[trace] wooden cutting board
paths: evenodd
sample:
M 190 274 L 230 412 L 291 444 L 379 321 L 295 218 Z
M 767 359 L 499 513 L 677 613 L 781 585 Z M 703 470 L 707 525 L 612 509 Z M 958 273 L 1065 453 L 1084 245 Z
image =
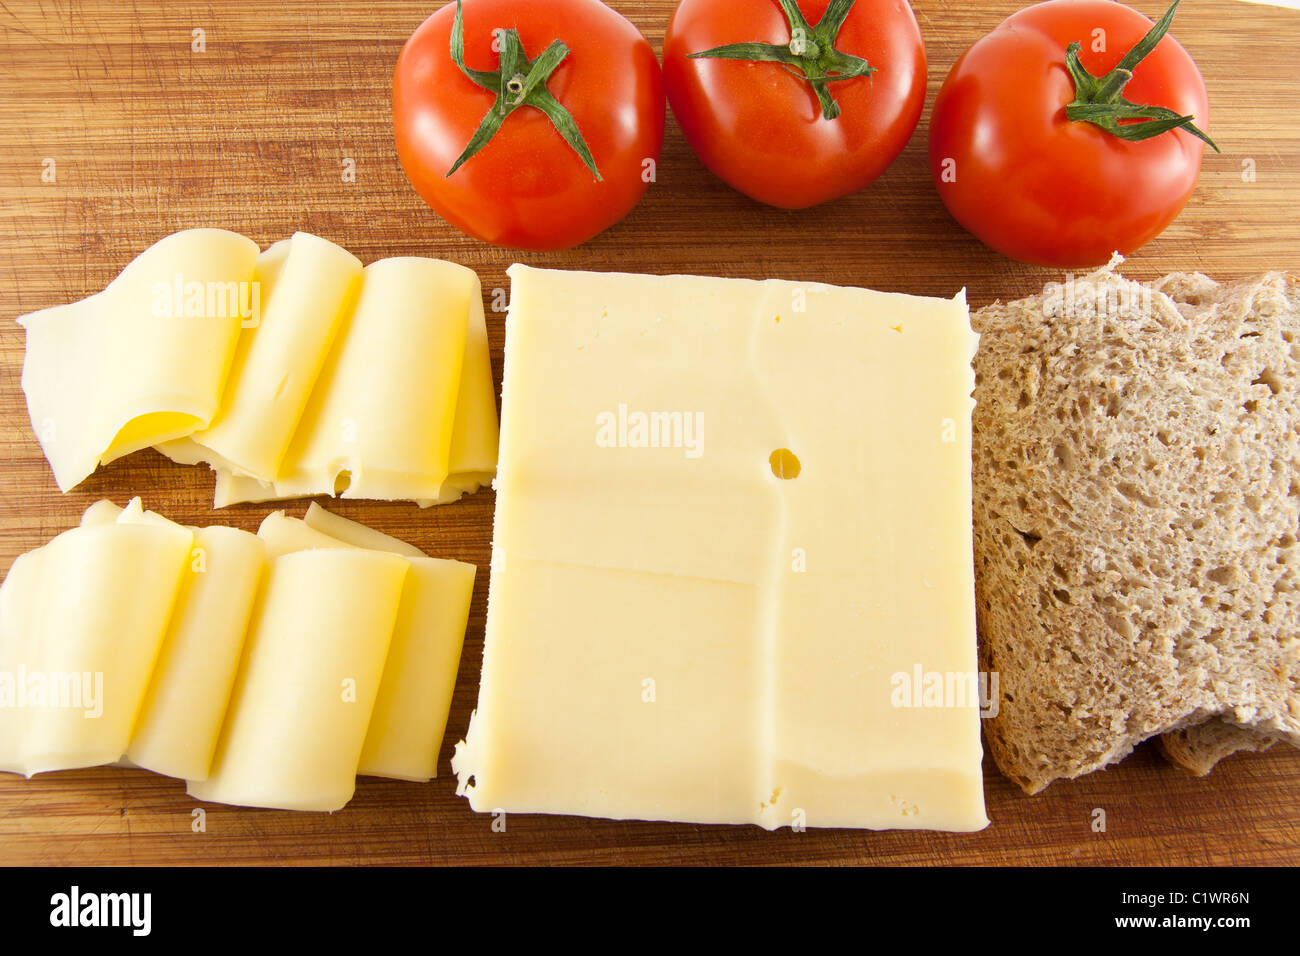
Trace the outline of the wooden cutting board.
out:
M 965 285 L 974 306 L 1035 292 L 1055 275 L 1004 259 L 980 246 L 949 219 L 930 182 L 925 159 L 926 119 L 899 161 L 870 190 L 822 209 L 791 213 L 759 206 L 723 186 L 696 161 L 671 119 L 656 183 L 630 218 L 578 250 L 556 254 L 513 254 L 466 239 L 438 219 L 409 188 L 391 147 L 390 82 L 399 47 L 438 1 L 319 3 L 315 0 L 227 3 L 8 0 L 0 9 L 0 437 L 0 568 L 74 523 L 95 499 L 143 495 L 147 505 L 185 523 L 227 522 L 253 531 L 269 508 L 250 505 L 211 515 L 211 474 L 144 452 L 105 468 L 68 496 L 60 495 L 30 430 L 19 382 L 24 337 L 12 317 L 97 292 L 139 251 L 171 231 L 203 224 L 239 230 L 264 245 L 302 229 L 336 240 L 365 260 L 402 254 L 446 257 L 478 269 L 486 290 L 507 286 L 504 270 L 513 260 L 564 268 L 798 278 L 946 297 Z M 1088 863 L 1121 864 L 1300 863 L 1300 754 L 1292 750 L 1233 758 L 1206 780 L 1192 780 L 1165 764 L 1148 745 L 1118 767 L 1026 797 L 985 761 L 990 827 L 980 834 L 805 832 L 512 815 L 503 834 L 456 797 L 449 777 L 424 785 L 362 779 L 348 808 L 332 816 L 208 807 L 205 832 L 196 832 L 184 784 L 137 771 L 107 768 L 0 780 L 0 864 L 391 863 L 903 863 Z M 1210 129 L 1225 151 L 1206 158 L 1200 187 L 1179 222 L 1125 267 L 1138 280 L 1189 269 L 1228 279 L 1279 267 L 1300 271 L 1300 76 L 1293 67 L 1300 13 L 1224 0 L 1188 0 L 1173 31 L 1197 59 L 1212 91 Z M 422 511 L 407 505 L 347 503 L 338 510 L 440 555 L 476 562 L 481 569 L 443 758 L 464 731 L 476 696 L 483 637 L 493 495 L 486 491 L 452 506 Z M 930 99 L 959 53 L 1021 4 L 970 0 L 916 0 L 930 58 Z M 673 2 L 614 2 L 659 48 Z M 502 316 L 489 320 L 499 385 Z M 1164 1 L 1141 0 L 1141 10 L 1158 17 Z M 1105 832 L 1092 829 L 1097 808 L 1106 812 Z M 192 51 L 195 30 L 204 30 L 204 52 Z M 348 159 L 355 163 L 355 182 L 343 181 Z

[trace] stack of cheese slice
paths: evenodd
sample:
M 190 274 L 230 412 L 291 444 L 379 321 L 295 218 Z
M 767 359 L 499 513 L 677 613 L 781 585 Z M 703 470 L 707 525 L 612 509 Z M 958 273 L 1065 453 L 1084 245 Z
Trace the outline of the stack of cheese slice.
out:
M 941 300 L 787 282 L 555 272 L 514 266 L 507 329 L 501 447 L 488 618 L 478 707 L 453 764 L 473 808 L 763 826 L 978 829 L 987 823 L 983 807 L 971 524 L 971 431 L 974 337 L 963 297 Z
M 142 508 L 137 498 L 123 510 L 105 500 L 87 510 L 81 526 L 18 558 L 0 589 L 0 770 L 25 774 L 125 761 L 161 774 L 187 779 L 192 796 L 216 802 L 290 809 L 336 810 L 350 799 L 357 774 L 416 780 L 432 779 L 446 723 L 476 571 L 472 565 L 427 557 L 411 546 L 313 506 L 304 520 L 271 514 L 256 535 L 227 527 L 186 528 Z
M 496 466 L 497 418 L 479 280 L 473 271 L 444 261 L 411 257 L 380 260 L 364 268 L 352 254 L 323 239 L 300 232 L 261 253 L 250 239 L 223 230 L 197 229 L 172 234 L 142 253 L 102 292 L 79 302 L 23 316 L 27 340 L 22 382 L 34 428 L 62 491 L 72 489 L 102 464 L 150 445 L 182 463 L 208 462 L 217 473 L 215 506 L 325 494 L 434 504 L 452 501 L 490 481 Z

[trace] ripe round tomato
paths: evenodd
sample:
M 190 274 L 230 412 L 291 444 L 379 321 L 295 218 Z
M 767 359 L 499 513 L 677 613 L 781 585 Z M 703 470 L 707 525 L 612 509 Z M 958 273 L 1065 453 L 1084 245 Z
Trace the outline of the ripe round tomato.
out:
M 1112 0 L 1053 0 L 1021 10 L 973 45 L 954 66 L 940 90 L 931 120 L 930 166 L 941 197 L 956 220 L 991 248 L 1021 261 L 1052 267 L 1088 267 L 1105 263 L 1115 251 L 1128 254 L 1157 236 L 1179 214 L 1195 188 L 1205 143 L 1188 129 L 1173 129 L 1140 141 L 1128 141 L 1090 122 L 1069 119 L 1065 109 L 1076 100 L 1076 84 L 1067 67 L 1067 46 L 1078 41 L 1080 63 L 1095 78 L 1105 77 L 1152 28 L 1152 20 Z M 1165 107 L 1204 126 L 1209 111 L 1205 84 L 1191 56 L 1167 34 L 1135 66 L 1122 96 L 1131 104 Z M 1122 130 L 1140 129 L 1142 122 L 1119 122 Z
M 688 141 L 704 164 L 732 187 L 764 203 L 787 209 L 805 208 L 855 192 L 872 182 L 892 163 L 912 135 L 923 108 L 926 82 L 926 62 L 922 36 L 906 0 L 831 0 L 798 0 L 797 7 L 814 30 L 830 7 L 838 14 L 849 7 L 837 34 L 829 38 L 839 53 L 864 59 L 876 72 L 824 84 L 839 110 L 837 118 L 828 118 L 812 83 L 792 71 L 791 63 L 691 56 L 735 44 L 764 44 L 789 50 L 795 35 L 791 23 L 776 0 L 682 0 L 670 21 L 664 44 L 664 80 L 669 102 Z
M 448 4 L 428 18 L 407 41 L 398 60 L 394 81 L 394 129 L 398 158 L 416 190 L 444 219 L 471 236 L 502 246 L 536 250 L 564 249 L 584 242 L 626 216 L 649 187 L 661 149 L 665 112 L 661 73 L 650 44 L 630 22 L 597 0 L 467 0 L 463 8 L 463 59 L 469 71 L 499 72 L 508 41 L 505 31 L 514 30 L 527 62 L 517 61 L 520 80 L 557 39 L 568 51 L 540 88 L 570 114 L 599 175 L 599 179 L 548 114 L 526 102 L 510 110 L 486 144 L 451 173 L 487 115 L 498 105 L 498 95 L 474 80 L 453 61 L 450 50 L 458 4 Z

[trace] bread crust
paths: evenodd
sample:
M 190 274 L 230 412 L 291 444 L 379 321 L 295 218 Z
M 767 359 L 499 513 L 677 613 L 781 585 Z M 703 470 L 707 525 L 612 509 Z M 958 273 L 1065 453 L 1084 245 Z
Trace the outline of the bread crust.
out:
M 1159 738 L 1162 755 L 1174 765 L 1195 776 L 1205 776 L 1222 760 L 1238 752 L 1258 752 L 1267 750 L 1277 742 L 1277 737 L 1232 724 L 1220 718 L 1216 718 L 1199 725 L 1165 733 Z

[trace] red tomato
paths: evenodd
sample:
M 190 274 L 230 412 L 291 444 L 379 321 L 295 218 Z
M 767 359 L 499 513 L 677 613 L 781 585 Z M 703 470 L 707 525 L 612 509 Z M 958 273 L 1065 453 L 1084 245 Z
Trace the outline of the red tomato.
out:
M 1152 21 L 1129 7 L 1107 0 L 1054 0 L 1021 10 L 971 47 L 956 63 L 940 90 L 932 117 L 930 140 L 931 170 L 943 201 L 957 221 L 993 249 L 1024 262 L 1053 267 L 1087 267 L 1105 263 L 1114 251 L 1129 254 L 1163 231 L 1187 203 L 1197 179 L 1205 143 L 1183 128 L 1140 141 L 1127 141 L 1091 123 L 1068 119 L 1065 108 L 1076 99 L 1076 85 L 1067 69 L 1067 45 L 1079 41 L 1081 64 L 1095 77 L 1105 77 L 1152 27 Z M 1208 114 L 1206 87 L 1196 66 L 1184 48 L 1167 34 L 1134 69 L 1123 98 L 1137 104 L 1167 107 L 1204 125 Z
M 625 217 L 641 198 L 652 179 L 661 148 L 665 111 L 661 74 L 653 51 L 634 25 L 597 0 L 468 0 L 463 7 L 464 61 L 471 70 L 498 71 L 503 29 L 516 29 L 525 56 L 535 62 L 555 39 L 564 42 L 569 52 L 546 81 L 545 89 L 571 114 L 599 172 L 599 180 L 544 112 L 526 104 L 509 113 L 487 145 L 448 175 L 498 98 L 466 76 L 450 57 L 450 44 L 457 4 L 448 4 L 428 18 L 407 41 L 399 58 L 394 79 L 394 130 L 398 156 L 414 188 L 444 219 L 471 236 L 505 247 L 540 250 L 564 249 L 582 243 Z
M 873 74 L 825 84 L 841 111 L 836 119 L 827 119 L 812 85 L 802 76 L 793 75 L 784 63 L 689 57 L 695 53 L 747 41 L 788 47 L 792 39 L 791 24 L 775 0 L 682 0 L 671 19 L 664 42 L 664 80 L 669 101 L 685 136 L 703 163 L 732 187 L 762 202 L 788 209 L 805 208 L 855 192 L 872 182 L 889 166 L 909 140 L 923 109 L 926 80 L 924 44 L 912 10 L 905 0 L 855 0 L 833 43 L 841 53 L 863 58 L 876 70 Z M 816 25 L 828 9 L 828 0 L 798 0 L 798 7 L 810 25 Z

